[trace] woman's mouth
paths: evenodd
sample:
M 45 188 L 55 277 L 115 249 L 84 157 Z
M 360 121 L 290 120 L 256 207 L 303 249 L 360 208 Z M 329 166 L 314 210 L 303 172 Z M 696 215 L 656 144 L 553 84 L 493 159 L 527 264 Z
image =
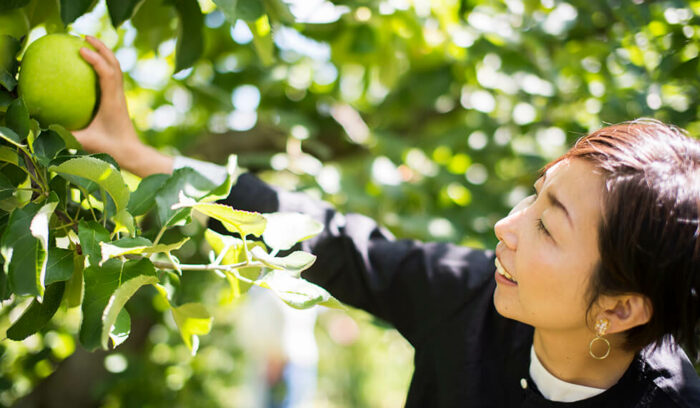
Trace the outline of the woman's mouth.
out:
M 495 260 L 496 272 L 507 280 L 513 283 L 517 283 L 517 282 L 505 269 L 500 262 L 498 258 L 495 258 Z

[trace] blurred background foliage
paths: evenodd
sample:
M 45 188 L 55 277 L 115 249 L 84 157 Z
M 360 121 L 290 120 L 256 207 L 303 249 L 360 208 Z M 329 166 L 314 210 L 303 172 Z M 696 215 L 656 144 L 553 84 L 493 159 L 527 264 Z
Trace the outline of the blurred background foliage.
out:
M 127 99 L 134 122 L 146 142 L 171 153 L 222 163 L 230 153 L 237 153 L 241 164 L 273 183 L 321 197 L 346 212 L 361 212 L 378 220 L 398 237 L 446 241 L 488 249 L 496 244 L 491 227 L 518 201 L 528 194 L 539 169 L 586 133 L 603 125 L 641 117 L 654 117 L 700 134 L 699 101 L 700 1 L 588 0 L 335 0 L 238 1 L 234 14 L 226 14 L 211 0 L 200 0 L 202 47 L 195 50 L 198 38 L 179 10 L 182 0 L 146 0 L 138 2 L 134 16 L 115 28 L 102 0 L 66 28 L 72 33 L 96 35 L 114 50 L 125 73 Z M 162 407 L 245 406 L 244 368 L 247 354 L 236 339 L 237 306 L 220 306 L 224 285 L 209 276 L 189 274 L 180 283 L 191 297 L 208 301 L 216 318 L 212 334 L 203 337 L 198 356 L 190 356 L 170 323 L 152 312 L 153 294 L 145 291 L 127 305 L 134 321 L 131 338 L 115 352 L 87 354 L 73 341 L 80 317 L 68 309 L 51 328 L 20 343 L 0 342 L 0 403 L 8 407 L 20 398 L 19 406 L 51 406 L 51 394 L 84 405 Z M 412 350 L 396 332 L 359 311 L 324 311 L 315 330 L 320 349 L 319 377 L 316 407 L 401 407 L 412 372 Z M 45 14 L 30 34 L 29 42 L 47 32 L 63 30 L 56 0 L 31 0 Z M 204 259 L 202 229 L 193 225 L 182 233 L 194 237 L 188 251 L 194 261 Z M 177 57 L 194 54 L 190 68 Z M 3 326 L 15 317 L 2 315 Z

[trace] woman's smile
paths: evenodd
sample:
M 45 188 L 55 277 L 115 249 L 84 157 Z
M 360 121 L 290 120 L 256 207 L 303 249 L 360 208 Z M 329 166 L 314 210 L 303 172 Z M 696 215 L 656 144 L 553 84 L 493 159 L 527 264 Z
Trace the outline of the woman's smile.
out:
M 495 277 L 497 282 L 511 286 L 517 286 L 517 281 L 513 277 L 503 266 L 497 256 L 495 259 L 496 273 Z

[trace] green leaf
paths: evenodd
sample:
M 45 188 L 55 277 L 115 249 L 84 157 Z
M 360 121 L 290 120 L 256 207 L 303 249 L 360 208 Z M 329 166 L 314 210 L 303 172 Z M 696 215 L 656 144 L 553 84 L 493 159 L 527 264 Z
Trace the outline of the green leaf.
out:
M 238 0 L 212 0 L 216 5 L 222 12 L 231 26 L 234 26 L 238 17 L 237 10 L 237 6 Z
M 33 236 L 37 239 L 40 244 L 37 253 L 37 267 L 39 271 L 39 285 L 40 296 L 43 296 L 43 292 L 45 285 L 46 272 L 48 260 L 49 240 L 49 222 L 58 203 L 58 198 L 55 193 L 52 193 L 49 198 L 41 208 L 37 212 L 32 219 L 30 226 L 30 230 Z
M 256 247 L 251 250 L 251 254 L 253 258 L 263 263 L 267 266 L 274 269 L 281 269 L 290 273 L 293 277 L 298 278 L 302 272 L 310 267 L 315 262 L 316 258 L 314 255 L 303 251 L 296 251 L 284 257 L 273 257 L 260 247 Z
M 48 128 L 49 130 L 54 132 L 60 136 L 63 140 L 67 149 L 82 149 L 82 146 L 77 140 L 73 134 L 62 126 L 57 124 L 51 124 Z
M 0 172 L 11 185 L 24 190 L 17 190 L 10 196 L 4 199 L 0 200 L 0 209 L 8 213 L 13 211 L 14 209 L 24 207 L 32 198 L 32 191 L 27 190 L 31 185 L 31 181 L 27 174 L 26 169 L 13 165 L 7 164 L 0 169 Z M 9 186 L 5 185 L 6 189 Z
M 68 175 L 81 177 L 96 183 L 110 195 L 114 202 L 117 211 L 125 208 L 128 204 L 130 192 L 121 175 L 118 169 L 105 161 L 93 157 L 85 156 L 71 159 L 64 162 L 59 165 L 49 167 L 49 170 L 62 175 Z
M 156 49 L 164 41 L 176 37 L 176 28 L 171 25 L 172 20 L 178 17 L 174 7 L 168 2 L 157 0 L 147 0 L 138 7 L 130 22 L 137 29 L 138 34 L 134 39 L 134 47 L 138 49 Z
M 264 216 L 260 213 L 236 210 L 229 206 L 221 204 L 211 203 L 199 203 L 187 201 L 177 204 L 177 207 L 190 207 L 204 214 L 221 222 L 228 231 L 237 233 L 242 237 L 252 235 L 257 237 L 261 236 L 265 229 L 267 221 Z
M 186 68 L 191 67 L 202 54 L 204 49 L 204 42 L 202 32 L 204 23 L 204 19 L 197 0 L 174 0 L 174 4 L 179 16 L 180 22 L 176 46 L 176 72 Z
M 83 270 L 84 272 L 84 261 L 85 257 L 74 253 L 73 262 L 73 273 L 66 285 L 66 289 L 64 297 L 68 307 L 72 307 L 81 306 L 84 292 Z
M 87 193 L 93 196 L 98 201 L 102 201 L 102 194 L 99 184 L 81 176 L 63 173 L 59 176 L 74 185 L 79 187 Z M 49 163 L 49 169 L 62 164 L 66 162 L 78 158 L 88 157 L 94 160 L 102 161 L 118 170 L 120 169 L 112 157 L 106 154 L 81 155 L 69 154 L 64 150 Z M 115 209 L 114 202 L 109 194 L 105 194 L 107 201 L 105 210 L 105 214 L 112 214 L 116 213 Z
M 2 127 L 0 127 L 0 138 L 1 138 L 14 145 L 20 147 L 25 147 L 25 146 L 21 144 L 21 138 L 12 130 L 8 128 Z
M 166 174 L 152 174 L 141 180 L 136 190 L 132 193 L 131 193 L 127 209 L 133 216 L 138 216 L 143 215 L 151 209 L 155 203 L 155 196 L 158 191 L 166 182 L 170 176 Z
M 3 0 L 0 4 L 0 11 L 2 12 L 26 6 L 29 2 L 31 0 Z
M 15 209 L 11 214 L 7 226 L 2 235 L 0 243 L 0 251 L 5 260 L 4 267 L 13 293 L 20 295 L 27 295 L 40 296 L 43 292 L 40 280 L 40 269 L 37 264 L 42 244 L 31 234 L 30 228 L 33 217 L 39 210 L 41 205 L 31 203 L 22 208 Z
M 0 87 L 0 111 L 4 110 L 14 99 L 13 97 L 8 90 L 3 87 Z M 0 66 L 0 71 L 4 70 Z M 2 85 L 1 81 L 0 85 Z
M 213 319 L 204 306 L 199 303 L 188 303 L 172 309 L 173 318 L 179 329 L 182 338 L 186 345 L 194 355 L 198 348 L 199 342 L 198 335 L 205 335 L 209 333 L 211 329 Z
M 53 177 L 49 182 L 49 189 L 51 192 L 56 194 L 59 200 L 59 207 L 65 210 L 67 201 L 68 187 L 68 181 L 61 177 Z
M 22 165 L 17 166 L 11 165 L 2 166 L 0 170 L 8 179 L 14 185 L 18 187 L 25 187 L 29 186 L 31 181 L 27 174 L 27 170 L 23 167 L 19 167 L 24 164 L 22 159 Z
M 202 202 L 209 202 L 218 201 L 224 199 L 230 195 L 230 192 L 238 177 L 241 171 L 238 166 L 237 156 L 232 154 L 228 158 L 226 167 L 227 177 L 225 181 L 202 198 L 197 201 Z
M 18 136 L 20 141 L 28 137 L 30 126 L 30 119 L 29 112 L 22 98 L 17 98 L 8 107 L 5 119 L 7 126 L 13 130 Z
M 313 237 L 320 233 L 323 229 L 323 225 L 306 214 L 296 213 L 277 213 L 263 214 L 267 221 L 267 225 L 263 234 L 263 239 L 267 245 L 271 248 L 279 250 L 287 250 L 292 248 L 296 243 Z
M 45 284 L 48 285 L 55 282 L 68 280 L 73 276 L 74 268 L 74 251 L 55 247 L 51 247 L 48 252 L 48 260 L 46 268 L 46 273 Z
M 187 242 L 189 241 L 189 237 L 186 237 L 181 240 L 177 242 L 169 244 L 158 244 L 151 247 L 145 249 L 143 253 L 145 254 L 164 253 L 170 253 L 171 251 L 178 250 Z
M 322 301 L 318 303 L 319 306 L 323 306 L 340 310 L 347 310 L 347 308 L 338 300 L 334 297 L 331 296 L 329 299 Z
M 0 300 L 6 300 L 11 298 L 12 294 L 10 289 L 8 280 L 4 270 L 0 269 Z
M 19 319 L 14 322 L 7 331 L 7 337 L 13 340 L 18 341 L 22 340 L 35 333 L 47 324 L 57 311 L 64 293 L 65 287 L 65 282 L 58 282 L 47 287 L 42 304 L 35 298 Z
M 113 330 L 117 319 L 127 301 L 135 294 L 137 290 L 143 286 L 153 284 L 158 282 L 153 265 L 150 261 L 144 259 L 137 262 L 141 262 L 142 275 L 136 276 L 123 282 L 111 296 L 102 316 L 102 327 L 101 344 L 103 349 L 107 349 L 109 345 L 108 341 Z
M 130 235 L 134 235 L 136 231 L 135 221 L 133 216 L 126 209 L 122 209 L 111 218 L 115 225 L 113 232 L 115 234 L 119 232 L 126 232 Z
M 248 26 L 253 34 L 253 44 L 256 50 L 258 56 L 261 62 L 265 66 L 270 66 L 275 62 L 274 51 L 274 46 L 270 24 L 266 15 L 264 15 L 252 22 L 248 22 Z
M 73 185 L 74 185 L 82 189 L 85 193 L 90 194 L 100 189 L 98 184 L 87 179 L 81 177 L 68 174 L 62 174 L 57 178 L 61 178 Z M 50 168 L 56 164 L 56 162 L 63 162 L 72 159 L 76 156 L 72 155 L 67 159 L 64 155 L 60 155 L 53 159 L 48 167 Z M 55 176 L 52 180 L 56 178 Z
M 17 81 L 13 75 L 4 68 L 0 67 L 0 84 L 6 89 L 10 91 L 14 90 L 17 84 Z
M 87 13 L 89 9 L 93 6 L 95 0 L 60 0 L 60 12 L 61 18 L 64 24 L 67 25 L 71 23 L 83 14 Z
M 21 44 L 19 40 L 9 35 L 0 34 L 0 84 L 8 91 L 13 91 L 17 84 L 16 75 L 18 63 L 16 57 L 21 48 Z
M 146 238 L 142 237 L 137 237 L 133 238 L 124 238 L 119 240 L 108 242 L 100 242 L 101 252 L 101 264 L 112 258 L 122 256 L 128 254 L 142 253 L 144 249 L 152 246 L 152 242 Z
M 295 278 L 291 276 L 284 271 L 276 270 L 272 270 L 254 283 L 258 286 L 270 289 L 283 301 L 290 306 L 299 309 L 306 309 L 318 304 L 332 305 L 341 303 L 337 302 L 333 302 L 330 294 L 322 288 L 307 281 L 299 278 Z
M 101 242 L 109 241 L 109 232 L 100 224 L 94 221 L 79 220 L 78 234 L 83 254 L 87 255 L 89 260 L 90 265 L 97 265 L 101 259 Z
M 115 28 L 120 26 L 125 21 L 131 18 L 136 10 L 144 0 L 107 0 L 106 3 L 112 24 Z
M 203 197 L 218 186 L 216 185 L 193 169 L 185 167 L 175 170 L 172 175 L 163 186 L 156 194 L 155 200 L 157 208 L 157 213 L 161 226 L 169 226 L 174 225 L 188 217 L 190 212 L 189 208 L 179 209 L 172 209 L 171 207 L 180 201 L 180 194 L 196 199 Z
M 112 347 L 115 348 L 121 344 L 129 337 L 131 328 L 131 319 L 129 313 L 124 307 L 119 313 L 110 333 L 109 337 L 112 341 Z
M 136 237 L 134 238 L 126 238 L 110 242 L 104 242 L 101 244 L 102 264 L 112 258 L 118 257 L 129 254 L 141 254 L 166 253 L 179 249 L 189 240 L 189 236 L 180 241 L 172 244 L 161 244 L 153 245 L 151 241 L 142 237 Z
M 294 17 L 286 3 L 281 0 L 264 0 L 264 2 L 268 16 L 274 22 L 280 22 L 289 25 L 293 25 L 295 21 Z
M 224 304 L 229 304 L 237 299 L 241 296 L 243 292 L 241 288 L 240 281 L 232 272 L 228 271 L 224 271 L 225 276 L 228 284 L 229 284 L 229 292 L 227 296 L 223 301 Z
M 13 196 L 14 192 L 16 191 L 16 187 L 12 184 L 8 178 L 1 173 L 0 174 L 0 200 L 4 200 L 9 198 Z
M 80 329 L 79 338 L 82 345 L 89 350 L 93 350 L 101 346 L 105 349 L 109 335 L 119 313 L 124 305 L 141 286 L 158 282 L 153 265 L 148 259 L 140 259 L 123 263 L 117 260 L 111 260 L 100 267 L 96 266 L 90 266 L 84 270 L 85 293 L 82 305 L 83 319 Z
M 19 156 L 15 150 L 7 146 L 0 146 L 0 162 L 4 162 L 12 164 L 19 167 Z
M 252 22 L 257 20 L 264 15 L 265 11 L 264 6 L 262 1 L 258 0 L 238 0 L 236 7 L 236 14 L 237 18 L 241 19 L 248 22 Z
M 30 3 L 27 7 L 26 11 L 29 18 L 31 28 L 42 24 L 46 29 L 47 33 L 64 32 L 65 30 L 65 26 L 61 20 L 59 8 L 59 0 L 53 0 L 49 1 L 41 0 L 30 0 Z
M 39 135 L 33 142 L 33 149 L 39 163 L 43 166 L 48 166 L 51 161 L 59 152 L 65 148 L 65 144 L 63 140 L 56 132 L 50 131 L 42 131 Z

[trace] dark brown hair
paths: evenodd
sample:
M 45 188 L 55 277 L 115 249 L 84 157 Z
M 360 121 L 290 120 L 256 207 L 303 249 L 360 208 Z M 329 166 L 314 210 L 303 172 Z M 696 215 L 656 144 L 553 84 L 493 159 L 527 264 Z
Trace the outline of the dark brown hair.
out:
M 649 298 L 654 311 L 648 323 L 628 330 L 626 334 L 626 348 L 636 351 L 651 343 L 659 345 L 669 334 L 686 349 L 694 360 L 698 358 L 698 340 L 697 331 L 700 314 L 700 141 L 691 138 L 681 129 L 648 119 L 640 119 L 603 128 L 583 137 L 563 156 L 546 166 L 544 171 L 561 160 L 577 158 L 591 162 L 602 174 L 605 186 L 603 215 L 599 227 L 599 247 L 601 259 L 592 276 L 589 287 L 589 311 L 599 296 L 637 293 Z

